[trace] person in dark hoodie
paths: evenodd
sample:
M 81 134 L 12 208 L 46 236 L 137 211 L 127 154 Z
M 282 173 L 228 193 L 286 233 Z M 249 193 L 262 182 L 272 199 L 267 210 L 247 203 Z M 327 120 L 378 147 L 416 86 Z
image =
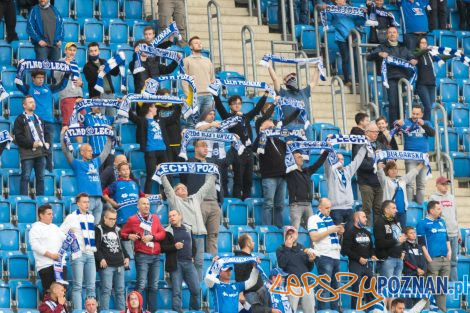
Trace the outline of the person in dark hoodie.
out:
M 254 248 L 254 242 L 249 234 L 244 234 L 239 236 L 238 241 L 238 245 L 240 249 L 235 251 L 235 256 L 251 256 Z M 243 264 L 235 264 L 234 268 L 235 272 L 235 281 L 240 282 L 244 282 L 249 279 L 252 269 L 252 264 L 248 263 Z M 259 272 L 257 281 L 255 285 L 249 289 L 243 291 L 244 297 L 248 303 L 253 304 L 257 292 L 263 285 L 263 280 Z
M 369 124 L 370 120 L 369 115 L 365 113 L 361 112 L 359 112 L 355 115 L 354 119 L 355 117 L 356 126 L 352 127 L 350 134 L 355 135 L 365 135 L 365 129 L 368 124 Z
M 394 26 L 390 26 L 387 31 L 387 42 L 380 45 L 371 52 L 367 57 L 367 61 L 376 61 L 378 65 L 382 64 L 383 59 L 391 56 L 403 59 L 414 65 L 418 63 L 417 59 L 412 54 L 404 45 L 398 42 L 398 29 Z M 389 124 L 392 125 L 394 121 L 399 118 L 398 85 L 398 81 L 402 78 L 410 78 L 410 71 L 405 68 L 387 64 L 386 67 L 389 87 L 387 90 L 389 102 Z
M 128 295 L 126 301 L 127 305 L 125 310 L 120 311 L 120 313 L 151 313 L 143 308 L 143 300 L 142 296 L 139 292 L 135 291 L 131 291 Z
M 50 287 L 48 291 L 45 295 L 41 304 L 39 307 L 39 313 L 67 313 L 68 311 L 66 301 L 67 303 L 66 296 L 66 290 L 65 286 L 57 282 L 53 282 Z
M 197 271 L 194 265 L 193 259 L 196 255 L 196 245 L 191 233 L 191 228 L 189 225 L 182 223 L 182 215 L 177 209 L 171 209 L 168 214 L 170 225 L 165 229 L 166 233 L 166 237 L 161 243 L 162 252 L 166 253 L 165 266 L 165 270 L 170 273 L 170 277 L 172 284 L 173 305 L 172 309 L 179 313 L 183 313 L 182 304 L 182 282 L 184 281 L 189 288 L 190 293 L 189 310 L 199 311 L 201 306 L 199 301 L 200 287 L 200 282 Z
M 124 268 L 129 267 L 129 256 L 121 244 L 120 233 L 120 228 L 116 226 L 117 212 L 112 208 L 107 208 L 104 213 L 103 218 L 100 223 L 95 229 L 96 244 L 97 250 L 95 253 L 95 261 L 97 264 L 97 270 L 99 271 L 101 280 L 100 289 L 100 310 L 108 310 L 111 293 L 114 290 L 114 296 L 116 309 L 121 310 L 125 308 L 124 281 Z
M 170 122 L 166 123 L 164 131 L 168 134 L 169 139 L 168 156 L 168 162 L 177 162 L 180 160 L 179 156 L 182 137 L 181 136 L 181 122 L 180 115 L 181 111 L 178 105 L 173 105 L 166 103 L 157 103 L 158 110 L 157 111 L 157 116 L 160 118 L 168 118 L 173 117 Z M 167 89 L 162 89 L 157 92 L 157 95 L 169 96 L 171 92 Z
M 403 246 L 405 253 L 403 273 L 403 276 L 425 276 L 427 269 L 427 264 L 426 259 L 423 253 L 422 247 L 418 244 L 416 232 L 415 227 L 407 226 L 404 231 L 407 239 Z M 407 307 L 412 307 L 422 299 L 406 299 L 405 301 Z
M 417 63 L 418 74 L 416 84 L 416 91 L 424 107 L 424 120 L 431 120 L 431 113 L 432 103 L 435 102 L 436 96 L 436 78 L 434 70 L 433 58 L 429 50 L 428 42 L 426 37 L 422 37 L 418 39 L 417 44 L 416 50 L 414 52 L 414 56 L 418 58 L 418 65 Z

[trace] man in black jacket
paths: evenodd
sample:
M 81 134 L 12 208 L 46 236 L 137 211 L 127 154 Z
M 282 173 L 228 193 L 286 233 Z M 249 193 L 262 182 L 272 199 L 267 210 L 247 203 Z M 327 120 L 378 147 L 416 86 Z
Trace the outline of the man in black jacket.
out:
M 381 215 L 380 207 L 382 203 L 383 195 L 383 191 L 377 176 L 374 165 L 375 160 L 375 156 L 367 154 L 357 171 L 357 181 L 361 195 L 363 211 L 366 213 L 369 221 L 373 224 L 373 219 L 371 215 L 372 209 L 375 218 Z M 379 131 L 377 126 L 373 121 L 366 126 L 365 131 L 366 138 L 368 139 L 374 151 L 374 153 L 379 150 L 386 150 L 385 146 L 377 141 Z M 353 161 L 357 156 L 359 151 L 362 146 L 360 145 L 353 145 L 352 150 Z
M 214 96 L 216 110 L 224 120 L 234 116 L 241 116 L 241 121 L 231 128 L 228 131 L 237 135 L 246 148 L 241 156 L 234 153 L 233 169 L 234 175 L 233 197 L 238 198 L 243 200 L 250 197 L 252 184 L 253 163 L 254 159 L 252 147 L 252 130 L 249 122 L 260 112 L 266 102 L 267 96 L 270 94 L 266 91 L 264 95 L 259 100 L 254 109 L 245 114 L 241 112 L 242 100 L 240 96 L 236 95 L 229 98 L 228 101 L 230 109 L 230 114 L 225 108 L 219 96 Z
M 182 284 L 183 280 L 188 285 L 190 292 L 190 297 L 189 310 L 200 311 L 200 302 L 199 298 L 200 290 L 200 282 L 193 260 L 196 254 L 196 245 L 192 237 L 190 226 L 182 223 L 182 214 L 177 210 L 173 209 L 169 211 L 169 221 L 170 225 L 165 229 L 166 233 L 166 237 L 161 243 L 162 252 L 166 253 L 165 270 L 169 272 L 172 284 L 173 304 L 173 310 L 179 313 L 183 313 L 182 304 Z
M 109 302 L 112 290 L 114 290 L 116 305 L 116 309 L 121 310 L 125 310 L 124 281 L 124 268 L 129 267 L 129 256 L 126 251 L 122 246 L 120 238 L 120 228 L 116 226 L 116 222 L 117 214 L 116 210 L 112 208 L 107 208 L 104 213 L 103 218 L 100 223 L 95 229 L 96 245 L 97 250 L 95 253 L 95 258 L 100 275 L 101 281 L 100 309 L 109 310 Z
M 238 241 L 238 245 L 241 250 L 235 250 L 235 256 L 251 256 L 254 248 L 254 242 L 249 234 L 244 234 L 239 236 Z M 244 264 L 235 264 L 235 281 L 240 282 L 244 282 L 248 280 L 250 276 L 253 267 L 251 263 L 246 263 Z M 255 285 L 249 289 L 244 291 L 244 296 L 248 303 L 253 304 L 254 300 L 257 290 L 263 286 L 263 280 L 260 273 L 258 273 L 258 279 Z
M 44 176 L 47 152 L 49 149 L 50 135 L 47 127 L 45 127 L 44 121 L 34 113 L 36 106 L 35 101 L 32 96 L 25 96 L 22 101 L 24 113 L 18 116 L 14 123 L 13 133 L 15 138 L 15 143 L 18 144 L 21 164 L 20 195 L 28 195 L 28 188 L 33 168 L 34 168 L 36 180 L 36 195 L 44 195 Z
M 376 61 L 377 65 L 382 64 L 382 60 L 390 56 L 397 57 L 409 61 L 410 64 L 415 65 L 417 64 L 417 60 L 407 48 L 402 44 L 398 42 L 398 29 L 394 26 L 390 26 L 387 31 L 387 42 L 378 46 L 367 57 L 367 61 Z M 409 70 L 402 67 L 398 67 L 393 65 L 387 64 L 387 74 L 389 87 L 387 91 L 388 92 L 389 106 L 389 124 L 392 125 L 395 120 L 399 119 L 398 85 L 398 81 L 402 78 L 409 78 L 410 74 Z

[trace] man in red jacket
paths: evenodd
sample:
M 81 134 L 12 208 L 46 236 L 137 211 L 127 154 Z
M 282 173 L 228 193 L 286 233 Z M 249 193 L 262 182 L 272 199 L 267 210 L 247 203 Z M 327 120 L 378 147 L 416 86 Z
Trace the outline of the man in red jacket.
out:
M 45 295 L 42 303 L 39 308 L 39 313 L 67 313 L 66 301 L 65 294 L 66 291 L 65 286 L 57 282 L 53 282 L 50 287 L 49 292 Z
M 137 272 L 137 280 L 136 289 L 141 295 L 144 290 L 148 280 L 149 284 L 149 296 L 148 294 L 149 311 L 154 312 L 157 310 L 156 295 L 158 288 L 160 260 L 160 256 L 161 250 L 160 243 L 165 237 L 165 231 L 160 222 L 159 218 L 155 215 L 150 213 L 150 201 L 146 198 L 140 198 L 137 205 L 138 211 L 136 215 L 130 217 L 124 225 L 121 231 L 122 239 L 134 241 L 134 246 L 135 260 Z

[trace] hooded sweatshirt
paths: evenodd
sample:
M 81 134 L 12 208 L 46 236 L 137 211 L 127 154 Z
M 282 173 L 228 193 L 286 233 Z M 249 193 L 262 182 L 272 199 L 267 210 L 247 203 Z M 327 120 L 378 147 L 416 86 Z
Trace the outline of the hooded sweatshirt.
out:
M 403 248 L 399 241 L 399 238 L 402 233 L 401 228 L 397 222 L 393 219 L 386 218 L 383 214 L 375 221 L 373 229 L 375 241 L 376 254 L 379 259 L 387 259 L 388 257 L 395 258 L 400 258 Z
M 449 237 L 454 237 L 458 236 L 459 230 L 457 218 L 456 205 L 455 197 L 450 193 L 443 194 L 437 191 L 430 196 L 429 201 L 436 201 L 440 202 L 442 209 L 442 217 L 445 221 L 447 228 L 447 233 Z
M 126 299 L 126 310 L 120 311 L 120 313 L 150 313 L 150 312 L 145 310 L 142 308 L 143 300 L 143 299 L 140 293 L 136 291 L 133 291 L 129 293 Z M 130 303 L 129 299 L 132 294 L 136 294 L 139 300 L 139 306 L 138 310 L 135 310 L 131 309 Z

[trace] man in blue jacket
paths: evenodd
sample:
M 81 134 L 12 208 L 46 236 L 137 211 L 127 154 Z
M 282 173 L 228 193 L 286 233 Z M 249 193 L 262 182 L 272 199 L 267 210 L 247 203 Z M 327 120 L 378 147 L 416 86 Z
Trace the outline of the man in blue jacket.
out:
M 405 42 L 407 49 L 411 51 L 415 50 L 417 46 L 417 42 L 420 37 L 426 37 L 428 30 L 428 22 L 427 9 L 429 6 L 429 0 L 414 1 L 416 0 L 399 0 L 397 5 L 400 5 L 402 14 L 404 20 L 405 34 Z
M 27 24 L 27 32 L 33 42 L 36 54 L 36 58 L 41 60 L 44 59 L 55 61 L 59 60 L 60 56 L 60 50 L 64 34 L 63 20 L 58 11 L 54 6 L 50 4 L 50 0 L 39 0 L 37 5 L 32 8 L 28 17 Z

